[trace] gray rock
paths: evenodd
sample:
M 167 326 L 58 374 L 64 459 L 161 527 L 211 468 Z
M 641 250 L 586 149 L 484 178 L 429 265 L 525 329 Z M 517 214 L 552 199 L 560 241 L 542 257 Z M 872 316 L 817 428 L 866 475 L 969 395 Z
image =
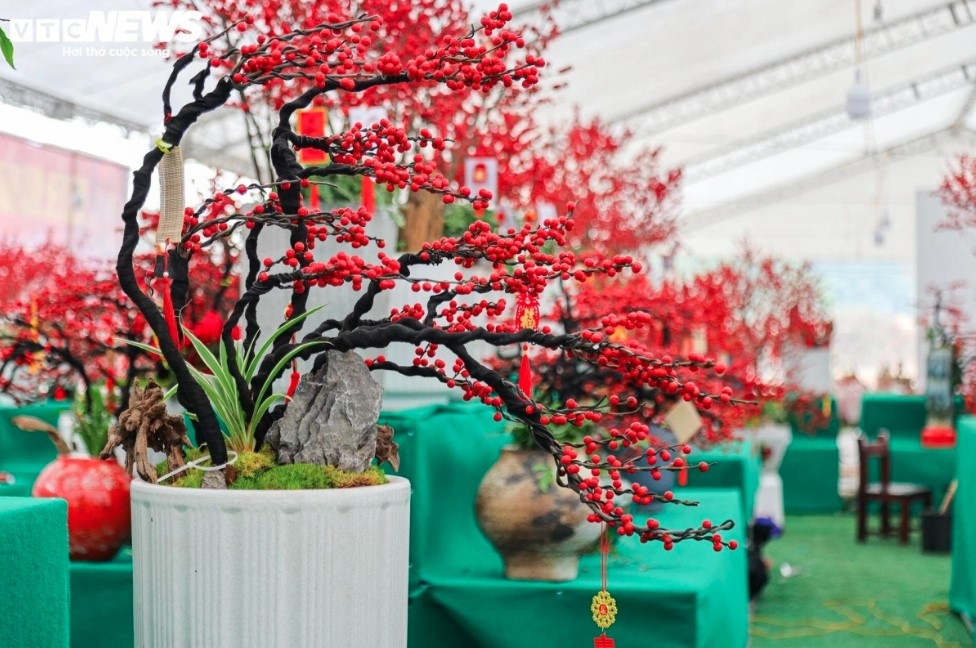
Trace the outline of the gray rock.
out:
M 317 372 L 303 377 L 282 418 L 271 427 L 266 440 L 277 453 L 279 463 L 308 463 L 333 466 L 342 470 L 360 472 L 367 469 L 375 455 L 376 447 L 377 423 L 381 409 L 382 388 L 372 377 L 362 358 L 353 352 L 327 351 L 327 364 Z
M 201 488 L 208 489 L 227 489 L 226 478 L 224 471 L 220 470 L 221 471 L 209 471 L 205 473 L 201 484 Z

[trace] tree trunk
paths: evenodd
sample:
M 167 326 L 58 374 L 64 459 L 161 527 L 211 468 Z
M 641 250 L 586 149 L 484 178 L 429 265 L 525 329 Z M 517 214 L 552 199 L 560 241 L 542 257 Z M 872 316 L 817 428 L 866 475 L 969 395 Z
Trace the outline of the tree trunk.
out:
M 410 192 L 406 206 L 403 231 L 403 239 L 406 252 L 416 252 L 422 247 L 423 243 L 439 239 L 443 236 L 444 205 L 440 196 L 426 191 Z

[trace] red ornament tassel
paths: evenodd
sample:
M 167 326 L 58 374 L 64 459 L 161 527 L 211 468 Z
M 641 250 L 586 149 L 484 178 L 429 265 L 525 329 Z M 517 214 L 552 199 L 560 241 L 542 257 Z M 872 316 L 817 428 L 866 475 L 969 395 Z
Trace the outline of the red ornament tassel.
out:
M 156 255 L 155 274 L 158 279 L 158 285 L 159 289 L 162 294 L 163 308 L 163 314 L 170 334 L 172 339 L 177 346 L 181 346 L 181 340 L 174 305 L 172 300 L 171 289 L 172 280 L 170 279 L 166 264 L 166 255 L 161 253 Z
M 682 467 L 678 473 L 678 484 L 681 486 L 688 486 L 688 472 L 687 467 Z
M 309 205 L 310 211 L 317 213 L 321 210 L 319 190 L 317 184 L 314 182 L 310 184 L 309 191 Z
M 290 402 L 292 399 L 300 381 L 301 376 L 298 370 L 298 364 L 296 359 L 293 359 L 291 365 L 291 370 L 289 386 L 286 393 L 286 401 Z M 296 338 L 297 337 L 293 335 L 291 340 L 294 345 Z
M 300 381 L 300 374 L 297 370 L 293 368 L 290 376 L 290 380 L 286 395 L 286 400 L 289 401 L 292 399 Z
M 605 635 L 602 635 L 594 639 L 594 648 L 615 648 L 615 640 Z
M 527 396 L 531 398 L 533 385 L 533 379 L 527 345 L 523 345 L 520 363 L 519 376 L 518 384 L 521 391 Z
M 362 176 L 361 181 L 361 202 L 364 209 L 372 216 L 375 212 L 375 192 L 373 180 L 367 176 Z

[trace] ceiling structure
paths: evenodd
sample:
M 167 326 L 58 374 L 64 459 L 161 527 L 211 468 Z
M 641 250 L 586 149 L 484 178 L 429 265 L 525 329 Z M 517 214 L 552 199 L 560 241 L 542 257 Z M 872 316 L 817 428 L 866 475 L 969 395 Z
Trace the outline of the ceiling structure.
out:
M 972 147 L 976 83 L 976 0 L 806 0 L 802 3 L 777 0 L 562 0 L 553 14 L 563 30 L 547 55 L 553 69 L 570 65 L 566 87 L 548 118 L 561 119 L 576 105 L 583 113 L 632 130 L 635 146 L 663 146 L 665 164 L 685 167 L 684 228 L 694 239 L 774 204 L 783 204 L 862 175 L 870 193 L 878 194 L 883 172 L 889 185 L 897 185 L 898 160 L 936 152 L 947 159 L 953 149 Z M 154 56 L 98 57 L 73 55 L 62 43 L 17 43 L 18 71 L 0 68 L 0 102 L 25 106 L 57 118 L 108 122 L 132 132 L 158 132 L 161 117 L 160 92 L 169 68 Z M 202 162 L 231 169 L 249 169 L 241 121 L 230 117 L 206 119 L 186 145 L 188 154 Z M 42 8 L 22 2 L 22 10 L 3 18 L 84 17 L 89 10 L 148 9 L 152 0 L 46 0 Z M 860 61 L 861 78 L 871 91 L 873 114 L 869 120 L 854 121 L 845 112 L 845 99 Z M 534 21 L 541 2 L 513 0 L 509 4 L 520 20 Z M 909 246 L 904 243 L 891 254 L 904 256 Z M 482 10 L 498 3 L 476 0 Z M 14 124 L 0 124 L 1 129 L 15 131 Z

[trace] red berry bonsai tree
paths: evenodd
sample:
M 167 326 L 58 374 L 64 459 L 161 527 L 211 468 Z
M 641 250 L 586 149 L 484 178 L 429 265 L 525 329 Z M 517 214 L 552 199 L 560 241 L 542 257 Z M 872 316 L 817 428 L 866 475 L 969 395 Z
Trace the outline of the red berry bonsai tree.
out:
M 537 400 L 471 350 L 474 343 L 498 347 L 527 345 L 613 369 L 636 387 L 690 393 L 695 404 L 723 400 L 722 394 L 687 387 L 684 372 L 713 373 L 717 362 L 702 356 L 680 361 L 617 342 L 617 333 L 638 329 L 639 319 L 612 312 L 598 326 L 563 332 L 525 318 L 549 286 L 559 281 L 581 284 L 626 279 L 641 271 L 641 265 L 627 254 L 601 258 L 572 252 L 567 244 L 574 229 L 574 203 L 560 205 L 557 216 L 496 233 L 481 220 L 459 237 L 436 239 L 395 258 L 384 253 L 386 242 L 369 237 L 364 229 L 372 215 L 366 207 L 325 210 L 305 203 L 302 191 L 312 178 L 369 177 L 380 186 L 426 191 L 446 202 L 463 201 L 483 210 L 493 196 L 452 183 L 436 166 L 450 142 L 436 130 L 413 129 L 386 119 L 318 137 L 298 135 L 292 123 L 295 113 L 327 95 L 333 105 L 359 101 L 364 94 L 383 89 L 387 96 L 515 92 L 535 86 L 544 63 L 530 55 L 520 56 L 524 36 L 508 26 L 512 13 L 502 4 L 474 26 L 444 25 L 439 37 L 407 58 L 386 47 L 398 28 L 375 16 L 322 15 L 320 23 L 260 33 L 221 53 L 200 45 L 177 61 L 163 95 L 165 132 L 134 175 L 133 193 L 122 214 L 126 228 L 116 267 L 121 285 L 144 316 L 177 380 L 179 401 L 197 420 L 197 437 L 215 466 L 226 465 L 229 456 L 214 407 L 214 397 L 231 392 L 235 412 L 247 422 L 246 447 L 270 446 L 278 462 L 324 463 L 348 470 L 365 470 L 377 453 L 379 389 L 369 383 L 368 372 L 385 371 L 432 378 L 529 427 L 537 445 L 553 455 L 560 485 L 576 490 L 592 510 L 592 519 L 616 525 L 619 533 L 669 545 L 684 539 L 712 540 L 718 549 L 727 542 L 715 533 L 731 524 L 671 531 L 651 526 L 638 528 L 616 503 L 622 495 L 646 502 L 646 488 L 624 486 L 619 477 L 637 466 L 616 456 L 614 448 L 639 444 L 647 435 L 646 426 L 636 425 L 578 448 L 558 443 L 547 428 L 557 416 L 579 424 L 641 412 L 642 403 L 616 394 L 611 384 L 602 400 L 591 405 L 565 401 L 557 409 Z M 157 167 L 175 153 L 185 135 L 203 114 L 226 106 L 237 96 L 271 91 L 287 84 L 290 98 L 281 102 L 265 151 L 274 171 L 274 181 L 227 188 L 197 207 L 187 208 L 180 235 L 161 244 L 154 267 L 138 263 L 139 217 Z M 184 335 L 178 315 L 186 302 L 195 257 L 215 242 L 234 235 L 245 237 L 246 273 L 237 301 L 222 325 L 218 368 L 228 376 L 228 392 L 215 392 L 215 378 L 193 372 L 180 352 Z M 290 399 L 271 407 L 265 396 L 268 382 L 282 375 L 294 357 L 310 361 Z M 290 297 L 282 331 L 260 331 L 257 314 L 263 295 L 286 290 Z M 207 65 L 191 78 L 194 100 L 174 111 L 169 90 L 201 55 Z M 355 421 L 351 428 L 310 443 L 316 423 L 342 407 Z M 408 284 L 419 298 L 380 313 L 374 308 L 378 294 Z M 286 231 L 290 244 L 277 255 L 261 259 L 256 251 L 259 239 L 272 228 Z M 359 293 L 351 308 L 332 312 L 329 293 L 347 288 Z M 413 362 L 397 363 L 383 353 L 393 345 L 407 345 L 415 350 Z M 307 331 L 303 319 L 315 303 L 323 303 L 328 319 Z M 326 162 L 303 167 L 296 152 L 307 148 L 325 153 Z M 445 263 L 457 267 L 451 279 L 429 279 L 424 272 Z M 163 306 L 139 284 L 146 272 Z M 229 27 L 246 36 L 253 26 L 245 19 Z M 319 253 L 327 243 L 340 246 L 337 252 Z M 612 485 L 600 486 L 599 475 L 609 475 Z M 236 344 L 234 330 L 242 330 L 243 340 Z

